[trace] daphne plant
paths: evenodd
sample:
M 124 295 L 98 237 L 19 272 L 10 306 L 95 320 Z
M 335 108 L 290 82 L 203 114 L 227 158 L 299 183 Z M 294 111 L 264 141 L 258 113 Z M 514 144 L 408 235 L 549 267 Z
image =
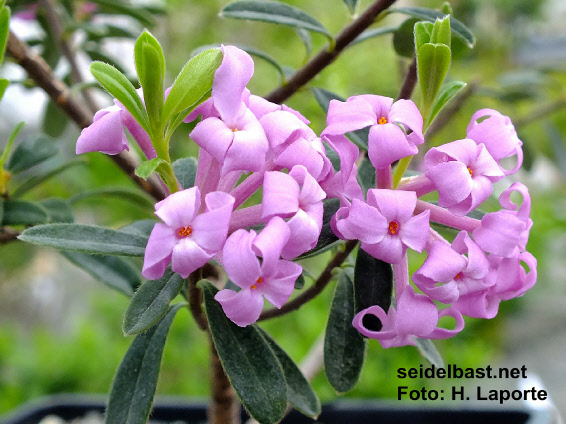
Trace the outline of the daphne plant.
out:
M 117 156 L 130 149 L 126 129 L 146 158 L 135 170 L 140 179 L 159 178 L 164 194 L 154 206 L 156 220 L 135 222 L 118 230 L 72 223 L 37 225 L 22 232 L 19 240 L 65 250 L 72 261 L 86 268 L 125 270 L 125 262 L 109 262 L 106 255 L 143 257 L 142 275 L 147 279 L 137 288 L 121 287 L 131 298 L 123 324 L 124 334 L 136 336 L 118 370 L 108 402 L 107 423 L 145 423 L 150 412 L 167 332 L 178 310 L 187 307 L 201 329 L 209 333 L 217 366 L 212 387 L 231 385 L 248 413 L 260 423 L 276 423 L 283 417 L 288 403 L 311 418 L 320 415 L 320 401 L 295 363 L 257 323 L 299 309 L 334 279 L 338 281 L 325 336 L 325 368 L 329 380 L 338 392 L 349 391 L 359 379 L 367 338 L 377 339 L 383 348 L 418 345 L 431 361 L 438 356 L 430 340 L 452 338 L 464 329 L 464 316 L 493 319 L 501 302 L 522 295 L 536 283 L 536 260 L 526 249 L 531 226 L 529 193 L 525 185 L 516 181 L 498 197 L 502 210 L 486 213 L 477 209 L 493 194 L 493 184 L 516 172 L 522 164 L 521 143 L 509 118 L 488 108 L 474 114 L 461 139 L 430 148 L 426 131 L 465 85 L 459 82 L 444 83 L 452 58 L 452 36 L 473 46 L 474 38 L 460 22 L 440 12 L 412 7 L 392 10 L 422 19 L 414 25 L 413 51 L 416 65 L 407 77 L 409 93 L 398 100 L 372 93 L 352 96 L 344 100 L 324 89 L 313 90 L 326 112 L 326 126 L 318 135 L 301 112 L 279 103 L 287 89 L 303 85 L 314 69 L 354 40 L 377 14 L 384 18 L 391 2 L 377 1 L 336 39 L 316 20 L 300 10 L 277 2 L 238 1 L 225 7 L 223 16 L 265 20 L 325 34 L 330 46 L 268 99 L 251 93 L 247 86 L 254 73 L 254 61 L 247 52 L 231 44 L 204 50 L 187 62 L 170 88 L 165 89 L 165 59 L 160 43 L 146 30 L 135 42 L 134 55 L 140 90 L 115 67 L 98 61 L 89 68 L 100 84 L 114 99 L 114 105 L 98 111 L 77 140 L 76 153 L 96 152 Z M 198 158 L 171 159 L 171 136 L 184 123 L 193 123 L 189 138 L 200 147 Z M 330 250 L 334 254 L 313 286 L 303 289 L 305 277 L 301 260 Z M 211 408 L 210 422 L 231 423 L 236 421 L 231 405 Z M 426 255 L 424 262 L 411 276 L 408 269 L 412 251 Z M 420 108 L 409 98 L 417 78 L 422 91 Z M 419 175 L 407 172 L 414 156 L 424 157 Z M 439 319 L 450 316 L 455 324 L 447 329 Z M 513 155 L 517 163 L 511 170 L 502 165 Z M 510 200 L 515 191 L 523 197 L 519 205 Z M 348 1 L 351 12 L 358 2 Z M 186 301 L 174 303 L 179 294 Z M 264 309 L 266 299 L 274 308 Z

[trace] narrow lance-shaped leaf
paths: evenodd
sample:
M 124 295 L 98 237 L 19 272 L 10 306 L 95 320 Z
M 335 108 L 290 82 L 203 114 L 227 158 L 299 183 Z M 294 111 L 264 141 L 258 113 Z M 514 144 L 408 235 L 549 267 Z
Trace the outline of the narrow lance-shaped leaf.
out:
M 391 304 L 393 281 L 393 277 L 391 265 L 373 257 L 363 250 L 359 248 L 356 260 L 354 274 L 355 301 L 356 309 L 356 313 L 373 305 L 377 305 L 387 312 Z M 367 314 L 362 321 L 365 327 L 373 331 L 379 331 L 382 325 L 378 318 L 371 314 Z
M 142 87 L 145 103 L 151 126 L 156 129 L 160 127 L 161 123 L 161 116 L 164 100 L 164 87 L 165 61 L 164 55 L 160 44 L 146 29 L 136 41 L 134 49 L 135 55 L 135 62 L 139 80 Z
M 0 11 L 0 65 L 3 59 L 6 46 L 9 34 L 10 8 L 2 7 Z
M 177 77 L 173 85 L 165 102 L 163 110 L 163 120 L 166 122 L 175 115 L 189 108 L 195 107 L 199 102 L 212 89 L 212 83 L 216 70 L 220 65 L 222 61 L 223 55 L 221 51 L 217 49 L 211 49 L 203 52 L 194 57 L 186 64 Z
M 204 279 L 199 285 L 203 289 L 205 310 L 214 344 L 225 372 L 245 408 L 258 422 L 265 424 L 278 422 L 284 415 L 287 402 L 287 387 L 281 366 L 275 355 L 259 331 L 255 326 L 239 327 L 227 318 L 218 302 L 214 299 L 217 289 Z
M 45 133 L 51 137 L 57 138 L 62 136 L 63 133 L 68 126 L 69 120 L 67 116 L 57 104 L 53 100 L 48 100 L 44 113 L 42 126 Z
M 268 333 L 259 327 L 257 327 L 273 352 L 277 358 L 283 370 L 287 385 L 288 397 L 289 403 L 296 409 L 305 415 L 315 419 L 320 415 L 321 409 L 320 401 L 301 371 L 295 363 L 281 347 L 270 337 Z
M 128 78 L 112 66 L 102 62 L 93 62 L 90 67 L 90 71 L 102 86 L 127 109 L 148 134 L 151 133 L 149 125 L 148 115 L 142 102 L 134 87 Z
M 417 348 L 422 356 L 433 365 L 439 368 L 444 368 L 444 362 L 441 356 L 433 342 L 429 339 L 415 338 Z
M 432 34 L 431 32 L 430 42 L 434 44 L 444 44 L 451 48 L 451 32 L 450 21 L 448 16 L 441 19 L 438 17 L 434 24 Z
M 409 18 L 402 23 L 395 31 L 392 40 L 393 46 L 397 54 L 402 57 L 413 58 L 415 54 L 415 40 L 416 36 L 415 31 L 415 25 L 419 20 L 415 18 Z
M 341 271 L 338 280 L 329 314 L 324 343 L 324 367 L 329 382 L 340 394 L 352 389 L 358 380 L 363 366 L 366 345 L 366 341 L 352 325 L 352 321 L 355 315 L 355 300 L 353 283 L 347 271 Z
M 51 223 L 70 223 L 74 222 L 74 214 L 69 202 L 67 200 L 60 198 L 48 198 L 40 201 L 41 206 L 47 211 L 48 215 L 48 221 Z
M 155 20 L 151 13 L 147 12 L 143 7 L 136 7 L 129 2 L 125 2 L 112 0 L 90 0 L 94 3 L 98 4 L 100 7 L 100 11 L 104 13 L 113 13 L 113 14 L 130 16 L 140 22 L 144 27 L 151 27 L 155 25 Z
M 25 230 L 18 238 L 23 241 L 39 245 L 61 249 L 93 254 L 127 256 L 144 256 L 148 238 L 137 235 L 102 227 L 92 226 L 77 224 L 48 224 L 46 225 L 39 225 Z
M 430 118 L 429 116 L 429 121 L 431 124 L 440 111 L 463 89 L 468 85 L 464 82 L 456 81 L 452 81 L 445 84 L 442 88 L 438 96 L 431 109 Z
M 450 66 L 451 58 L 450 48 L 446 45 L 425 43 L 419 50 L 417 54 L 417 72 L 423 99 L 422 113 L 426 122 L 430 122 L 429 118 L 431 109 Z
M 143 424 L 147 422 L 150 413 L 157 384 L 160 366 L 166 338 L 173 320 L 177 312 L 184 304 L 173 305 L 159 323 L 149 330 L 137 336 L 129 348 L 119 367 L 111 389 L 105 421 L 108 424 Z
M 49 215 L 45 208 L 38 203 L 15 199 L 9 199 L 4 201 L 4 211 L 2 225 L 34 225 L 47 223 L 49 219 Z
M 54 155 L 57 151 L 56 147 L 49 140 L 45 145 L 37 143 L 41 138 L 26 140 L 18 145 L 12 153 L 13 146 L 16 139 L 26 122 L 19 122 L 11 131 L 0 159 L 0 166 L 3 166 L 6 160 L 11 157 L 6 167 L 12 174 L 22 171 Z M 33 149 L 38 146 L 37 150 Z
M 67 251 L 62 251 L 61 254 L 72 263 L 85 271 L 94 278 L 112 289 L 131 297 L 141 282 L 140 275 L 134 266 L 126 259 L 114 256 L 91 255 Z
M 380 37 L 380 36 L 394 33 L 399 27 L 385 27 L 383 28 L 373 28 L 366 30 L 359 35 L 350 45 L 350 47 L 372 38 Z
M 345 3 L 349 10 L 352 15 L 354 15 L 355 14 L 358 2 L 358 0 L 343 0 L 344 4 Z
M 173 170 L 178 181 L 182 188 L 185 189 L 195 186 L 196 171 L 197 167 L 197 162 L 195 158 L 191 157 L 179 159 L 172 164 Z
M 413 45 L 414 45 L 417 51 L 426 43 L 431 43 L 432 33 L 434 29 L 434 25 L 429 22 L 415 22 L 413 31 L 414 33 L 414 41 Z
M 123 324 L 123 330 L 125 335 L 137 334 L 150 328 L 166 313 L 172 300 L 180 293 L 184 280 L 180 275 L 167 270 L 162 278 L 158 280 L 144 282 L 134 294 L 126 311 Z
M 82 158 L 77 158 L 54 168 L 46 173 L 34 176 L 23 182 L 12 194 L 13 197 L 20 197 L 42 183 L 49 179 L 58 175 L 67 170 L 76 166 L 84 165 L 88 162 Z
M 317 20 L 302 10 L 284 3 L 272 1 L 260 1 L 246 0 L 244 1 L 238 1 L 228 4 L 221 11 L 219 16 L 240 19 L 255 20 L 301 28 L 320 33 L 332 40 L 332 37 L 328 30 Z
M 7 87 L 9 86 L 9 80 L 2 78 L 0 78 L 0 100 L 2 99 Z
M 296 32 L 305 47 L 305 61 L 307 60 L 310 55 L 312 51 L 312 38 L 310 32 L 308 31 L 303 28 L 297 27 Z
M 105 187 L 91 190 L 80 193 L 74 196 L 70 199 L 71 203 L 75 203 L 81 200 L 94 197 L 114 198 L 118 198 L 122 200 L 127 200 L 139 206 L 153 210 L 154 208 L 154 200 L 144 192 L 136 188 L 118 187 Z
M 448 15 L 442 12 L 431 9 L 419 7 L 404 7 L 389 9 L 389 13 L 400 13 L 433 23 L 439 18 L 441 19 Z M 474 47 L 476 41 L 472 32 L 460 21 L 451 16 L 450 19 L 450 24 L 452 32 L 466 44 L 470 48 Z
M 136 175 L 141 178 L 146 179 L 155 171 L 156 171 L 159 166 L 163 164 L 168 164 L 165 160 L 158 157 L 147 161 L 142 162 L 135 170 Z

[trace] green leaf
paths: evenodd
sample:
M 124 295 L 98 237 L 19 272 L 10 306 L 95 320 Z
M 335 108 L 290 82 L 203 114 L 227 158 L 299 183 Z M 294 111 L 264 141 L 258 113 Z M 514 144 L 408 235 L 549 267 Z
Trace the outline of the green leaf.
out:
M 64 132 L 68 125 L 69 121 L 66 114 L 62 111 L 60 107 L 55 104 L 52 100 L 48 100 L 47 104 L 45 108 L 42 127 L 44 132 L 50 137 L 57 138 L 61 136 Z
M 73 167 L 87 164 L 86 160 L 82 158 L 77 158 L 54 168 L 47 173 L 31 177 L 19 186 L 12 194 L 13 197 L 21 197 L 21 196 L 45 181 Z
M 178 159 L 172 164 L 175 175 L 180 184 L 183 189 L 187 189 L 192 187 L 195 185 L 195 181 L 197 168 L 197 160 L 191 156 L 186 158 Z
M 340 101 L 344 101 L 346 100 L 336 94 L 321 88 L 315 87 L 311 89 L 315 98 L 322 109 L 327 113 L 328 111 L 330 101 L 335 99 Z M 367 151 L 368 145 L 369 127 L 364 129 L 359 130 L 346 134 L 346 135 L 350 140 L 363 150 Z
M 1 65 L 4 55 L 6 46 L 9 35 L 10 9 L 3 7 L 0 11 L 0 63 Z
M 5 201 L 3 197 L 0 197 L 0 227 L 3 222 L 4 212 L 4 203 Z
M 433 23 L 439 18 L 441 19 L 447 16 L 442 12 L 426 8 L 418 7 L 404 7 L 400 8 L 389 9 L 389 13 L 400 13 Z M 460 21 L 450 16 L 450 24 L 452 32 L 466 44 L 470 48 L 474 47 L 476 41 L 472 32 Z
M 414 41 L 413 46 L 416 46 L 417 51 L 423 45 L 427 43 L 431 43 L 432 33 L 434 29 L 434 25 L 429 22 L 416 21 L 414 27 Z
M 383 28 L 374 28 L 368 29 L 362 32 L 350 45 L 350 47 L 372 38 L 381 37 L 379 36 L 395 33 L 399 27 L 385 27 Z
M 157 158 L 142 162 L 135 170 L 135 174 L 140 178 L 147 179 L 159 166 L 163 164 L 167 164 L 167 162 L 161 158 L 157 157 Z
M 443 44 L 451 48 L 451 34 L 450 19 L 446 16 L 440 20 L 438 17 L 433 26 L 433 30 L 431 34 L 430 42 L 434 44 Z
M 147 238 L 142 236 L 127 233 L 107 228 L 77 224 L 49 224 L 47 225 L 39 225 L 25 230 L 19 237 L 20 240 L 34 244 L 57 248 L 58 249 L 75 251 L 85 253 L 107 255 L 130 256 L 143 256 L 145 252 L 145 248 L 147 244 Z
M 304 288 L 305 282 L 305 278 L 303 274 L 301 274 L 297 279 L 295 282 L 294 288 L 299 290 Z
M 26 225 L 24 226 L 33 225 L 48 223 L 49 217 L 48 212 L 38 203 L 15 199 L 6 199 L 4 202 L 4 212 L 2 225 Z
M 64 199 L 58 198 L 49 198 L 40 201 L 41 206 L 47 211 L 50 223 L 70 223 L 74 222 L 74 218 L 73 211 L 68 201 Z
M 124 232 L 130 234 L 139 235 L 144 237 L 149 238 L 150 234 L 152 231 L 155 225 L 158 221 L 150 219 L 146 219 L 142 220 L 138 220 L 126 226 L 120 228 L 119 231 Z
M 151 27 L 155 25 L 155 20 L 151 13 L 147 12 L 144 8 L 134 6 L 127 2 L 112 0 L 92 0 L 92 2 L 100 5 L 99 12 L 106 14 L 110 13 L 120 15 L 126 15 L 131 17 L 140 22 L 145 27 Z
M 429 339 L 421 339 L 423 338 L 415 338 L 417 348 L 421 355 L 433 365 L 439 368 L 444 368 L 444 363 L 442 357 L 436 348 L 433 342 Z
M 67 251 L 62 251 L 61 254 L 71 262 L 88 273 L 94 278 L 111 288 L 130 297 L 134 294 L 134 292 L 141 283 L 141 279 L 138 272 L 134 266 L 126 259 L 114 256 L 93 255 Z
M 188 61 L 179 74 L 176 79 L 165 102 L 163 110 L 163 119 L 166 123 L 175 115 L 187 109 L 196 107 L 209 93 L 212 87 L 212 83 L 216 70 L 221 64 L 223 57 L 221 50 L 215 49 L 209 49 L 199 54 Z
M 301 371 L 295 363 L 281 347 L 272 339 L 268 333 L 259 327 L 257 327 L 273 352 L 277 358 L 282 368 L 287 386 L 288 399 L 290 404 L 297 410 L 303 414 L 315 419 L 320 415 L 321 409 L 320 401 Z
M 420 48 L 417 54 L 417 68 L 418 78 L 421 88 L 423 103 L 422 112 L 425 119 L 429 122 L 430 110 L 436 99 L 438 93 L 450 66 L 451 56 L 450 47 L 440 44 L 431 44 L 427 43 Z
M 320 33 L 332 40 L 332 36 L 326 28 L 317 20 L 302 10 L 298 8 L 283 3 L 272 1 L 259 1 L 247 0 L 245 1 L 237 1 L 229 4 L 222 9 L 220 13 L 221 17 L 262 21 L 277 24 L 303 28 L 312 31 Z
M 177 304 L 172 306 L 160 322 L 145 333 L 137 335 L 128 350 L 118 369 L 111 390 L 106 415 L 105 424 L 142 424 L 147 422 L 150 413 L 157 384 L 161 360 L 168 332 L 176 313 L 184 304 Z
M 161 124 L 161 114 L 164 102 L 164 90 L 165 58 L 161 46 L 152 34 L 145 30 L 138 38 L 134 46 L 136 68 L 139 80 L 142 87 L 146 108 L 152 128 L 159 128 Z
M 256 326 L 239 327 L 226 317 L 221 306 L 214 298 L 217 289 L 205 279 L 201 284 L 204 296 L 205 310 L 213 340 L 224 370 L 244 406 L 251 416 L 261 423 L 277 423 L 284 415 L 287 402 L 287 387 L 281 366 L 275 355 Z
M 368 157 L 364 157 L 363 161 L 358 168 L 357 179 L 362 189 L 365 197 L 368 190 L 376 187 L 375 179 L 376 175 L 376 171 Z
M 105 187 L 91 190 L 80 193 L 70 198 L 71 204 L 84 199 L 93 197 L 118 198 L 122 200 L 127 200 L 137 205 L 153 210 L 154 208 L 154 200 L 144 192 L 136 188 L 118 187 Z
M 344 393 L 352 389 L 358 381 L 364 362 L 366 341 L 357 330 L 353 327 L 352 322 L 356 312 L 355 307 L 354 284 L 346 271 L 341 271 L 337 283 L 327 323 L 324 344 L 324 367 L 328 380 L 337 392 Z
M 354 272 L 355 294 L 356 313 L 371 306 L 375 305 L 379 306 L 387 313 L 391 304 L 393 281 L 392 269 L 390 264 L 373 257 L 363 250 L 359 248 L 356 260 Z M 369 329 L 375 331 L 379 331 L 382 325 L 378 318 L 373 315 L 369 314 L 364 317 L 363 322 L 364 326 Z
M 119 101 L 132 115 L 148 134 L 150 134 L 149 119 L 144 106 L 140 98 L 130 80 L 114 67 L 102 62 L 93 62 L 90 67 L 91 72 L 101 85 L 108 93 Z
M 126 74 L 127 72 L 115 59 L 107 55 L 99 50 L 99 46 L 92 47 L 88 44 L 83 50 L 91 59 L 93 61 L 98 61 L 106 63 L 112 66 L 116 69 L 123 74 Z M 98 84 L 95 85 L 98 87 Z
M 358 0 L 343 0 L 344 4 L 345 3 L 349 10 L 352 15 L 354 15 L 356 11 L 357 3 L 358 5 Z
M 563 177 L 566 175 L 566 149 L 565 144 L 560 131 L 557 126 L 549 122 L 544 122 L 543 127 L 550 141 L 550 145 L 553 153 L 552 157 Z
M 397 54 L 402 57 L 411 58 L 415 55 L 415 25 L 419 20 L 415 18 L 409 18 L 402 23 L 395 31 L 392 40 L 393 46 Z
M 297 258 L 302 259 L 317 255 L 322 253 L 329 249 L 333 244 L 339 240 L 337 236 L 334 233 L 330 226 L 330 222 L 333 216 L 340 207 L 340 203 L 339 199 L 333 198 L 323 200 L 324 211 L 323 216 L 323 221 L 320 235 L 316 246 L 311 250 L 302 254 Z
M 162 278 L 158 280 L 144 282 L 134 294 L 126 311 L 123 324 L 123 330 L 125 335 L 133 335 L 147 330 L 157 323 L 166 313 L 172 300 L 180 293 L 184 280 L 179 274 L 173 272 L 168 269 Z
M 452 81 L 445 84 L 444 85 L 439 94 L 431 109 L 429 120 L 430 124 L 438 114 L 449 102 L 452 99 L 463 89 L 468 85 L 464 82 L 456 81 Z
M 285 72 L 281 64 L 274 58 L 267 53 L 259 49 L 249 46 L 244 46 L 238 45 L 238 47 L 245 51 L 249 54 L 257 57 L 262 59 L 274 67 L 279 73 L 283 82 L 285 79 Z
M 312 38 L 310 32 L 302 28 L 297 27 L 295 30 L 299 38 L 305 47 L 305 58 L 309 57 L 312 51 Z
M 9 85 L 10 84 L 9 80 L 2 78 L 0 78 L 0 100 L 2 99 L 6 89 Z

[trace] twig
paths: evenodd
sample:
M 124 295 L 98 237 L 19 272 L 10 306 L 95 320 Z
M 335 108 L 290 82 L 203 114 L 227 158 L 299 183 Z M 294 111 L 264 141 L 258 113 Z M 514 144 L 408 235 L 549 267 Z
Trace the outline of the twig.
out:
M 74 84 L 81 83 L 84 81 L 77 63 L 75 55 L 71 48 L 64 38 L 64 28 L 55 9 L 55 6 L 52 0 L 42 0 L 41 3 L 45 11 L 47 21 L 50 26 L 63 54 L 69 63 L 71 72 L 71 79 Z M 85 101 L 93 114 L 99 109 L 89 90 L 83 90 L 81 93 Z
M 561 109 L 566 108 L 566 98 L 562 98 L 552 102 L 542 105 L 538 108 L 533 110 L 523 117 L 518 119 L 514 120 L 514 127 L 517 129 L 539 120 L 542 118 L 546 118 L 549 114 L 559 111 Z
M 397 100 L 404 99 L 410 99 L 411 97 L 417 82 L 417 62 L 416 57 L 414 57 L 409 67 L 402 87 L 398 96 Z
M 374 23 L 376 17 L 381 13 L 389 8 L 396 0 L 378 0 L 373 3 L 356 19 L 339 33 L 335 40 L 335 47 L 331 50 L 324 48 L 302 68 L 295 73 L 286 83 L 269 94 L 266 99 L 275 103 L 281 103 L 290 97 L 336 59 L 343 50 L 351 43 L 366 29 Z
M 2 227 L 4 228 L 0 228 L 0 244 L 4 244 L 16 240 L 20 233 L 19 232 L 8 227 Z
M 467 85 L 452 103 L 446 108 L 441 111 L 428 128 L 425 134 L 425 140 L 428 140 L 432 137 L 446 125 L 449 123 L 452 118 L 462 107 L 469 98 L 475 93 L 479 86 L 479 81 L 473 81 Z
M 188 296 L 189 308 L 192 315 L 197 325 L 201 330 L 206 331 L 208 330 L 208 322 L 206 316 L 203 312 L 201 306 L 203 299 L 202 291 L 197 287 L 197 283 L 202 279 L 202 268 L 200 268 L 195 271 L 189 275 L 188 290 Z
M 52 70 L 42 58 L 30 50 L 29 46 L 10 31 L 6 51 L 28 74 L 31 79 L 48 94 L 51 99 L 56 103 L 79 128 L 84 129 L 92 123 L 92 114 L 84 104 L 72 96 L 67 86 L 54 75 Z M 135 171 L 137 162 L 132 155 L 126 152 L 122 152 L 117 155 L 111 156 L 112 160 L 138 185 L 157 200 L 165 199 L 165 194 L 157 178 L 151 177 L 146 181 L 136 176 Z
M 264 311 L 260 316 L 259 321 L 269 319 L 286 314 L 290 312 L 298 309 L 306 303 L 320 294 L 332 279 L 332 270 L 336 267 L 340 266 L 343 262 L 354 249 L 359 241 L 355 240 L 348 240 L 344 246 L 344 250 L 337 252 L 329 262 L 316 281 L 315 284 L 293 300 L 285 304 L 279 309 L 274 308 Z

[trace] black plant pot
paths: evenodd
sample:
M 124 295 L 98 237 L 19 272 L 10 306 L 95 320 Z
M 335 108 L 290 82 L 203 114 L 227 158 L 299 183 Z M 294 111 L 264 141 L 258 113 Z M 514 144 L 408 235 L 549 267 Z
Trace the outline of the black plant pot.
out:
M 340 401 L 322 406 L 322 413 L 317 422 L 327 424 L 430 424 L 549 424 L 559 422 L 555 410 L 543 409 L 481 407 L 477 404 L 461 405 L 457 407 L 423 407 L 400 403 L 372 401 Z M 55 415 L 67 420 L 82 417 L 93 411 L 104 413 L 106 399 L 102 396 L 58 395 L 44 398 L 23 406 L 7 417 L 0 420 L 0 424 L 36 424 L 43 418 L 50 415 Z M 170 423 L 200 424 L 206 422 L 206 404 L 202 402 L 191 402 L 165 398 L 157 401 L 151 415 L 151 421 L 161 424 Z M 283 420 L 281 424 L 310 424 L 314 421 L 294 411 Z M 242 412 L 242 420 L 249 418 Z

